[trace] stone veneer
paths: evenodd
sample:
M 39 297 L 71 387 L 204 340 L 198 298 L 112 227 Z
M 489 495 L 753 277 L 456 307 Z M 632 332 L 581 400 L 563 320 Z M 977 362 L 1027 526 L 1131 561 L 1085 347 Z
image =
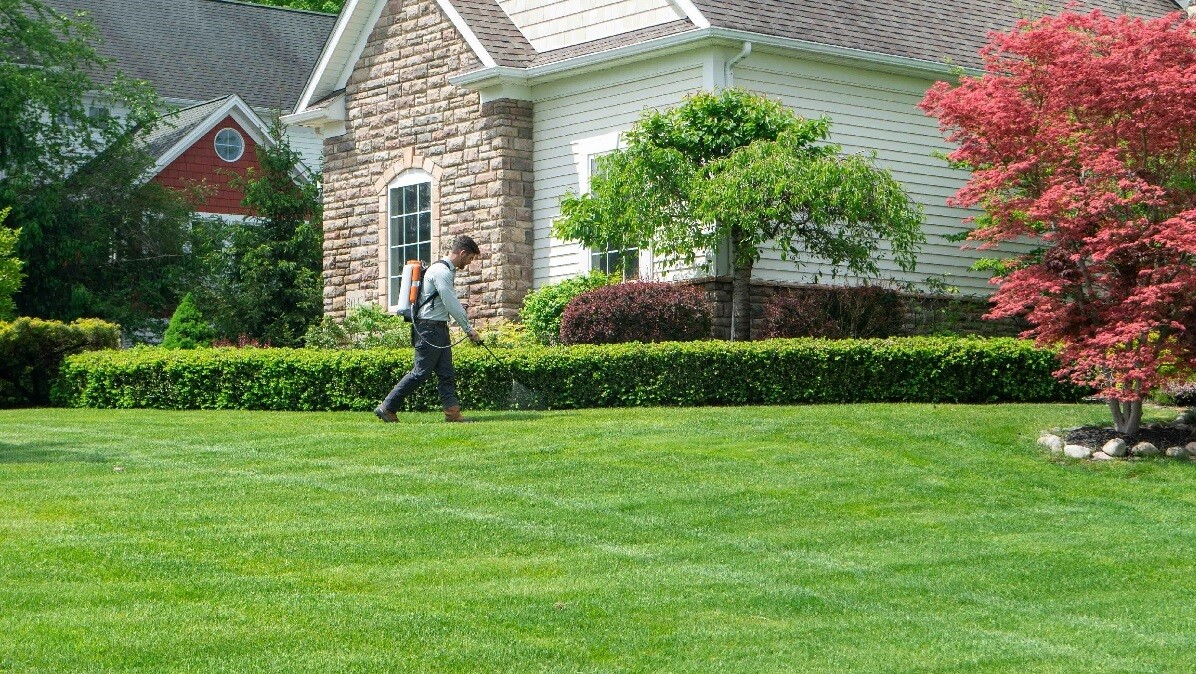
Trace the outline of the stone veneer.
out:
M 483 67 L 467 44 L 433 0 L 388 0 L 346 87 L 347 133 L 324 140 L 324 313 L 341 318 L 352 303 L 386 301 L 386 269 L 387 185 L 409 169 L 421 169 L 432 175 L 432 247 L 437 257 L 456 234 L 469 234 L 480 244 L 483 259 L 457 275 L 458 291 L 471 319 L 483 324 L 494 319 L 514 319 L 532 282 L 532 220 L 533 176 L 532 103 L 505 99 L 482 103 L 478 93 L 449 84 L 448 77 Z

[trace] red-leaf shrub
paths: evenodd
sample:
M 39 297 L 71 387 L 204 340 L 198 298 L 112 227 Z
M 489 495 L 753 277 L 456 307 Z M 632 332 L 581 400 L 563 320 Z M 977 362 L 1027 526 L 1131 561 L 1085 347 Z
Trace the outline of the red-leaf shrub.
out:
M 875 286 L 856 286 L 793 291 L 776 295 L 764 304 L 760 338 L 820 337 L 831 338 L 859 338 L 888 337 L 900 331 L 904 315 L 904 308 L 899 294 L 892 290 Z
M 1008 241 L 1031 241 L 1034 249 L 1011 259 L 986 262 L 997 285 L 991 317 L 1025 316 L 1032 326 L 1023 336 L 1035 338 L 1039 345 L 1062 345 L 1060 376 L 1095 388 L 1108 400 L 1118 430 L 1133 435 L 1140 420 L 1142 397 L 1168 383 L 1187 379 L 1196 369 L 1196 185 L 1193 181 L 1193 140 L 1196 134 L 1196 35 L 1182 11 L 1157 19 L 1108 17 L 1098 11 L 1083 15 L 1068 13 L 1019 22 L 1010 33 L 990 33 L 990 43 L 982 52 L 986 71 L 979 77 L 962 76 L 956 88 L 942 81 L 931 88 L 919 107 L 937 119 L 955 149 L 948 158 L 973 172 L 948 205 L 984 208 L 968 238 L 987 248 Z
M 692 341 L 709 337 L 712 329 L 711 311 L 702 290 L 694 286 L 684 286 L 660 282 L 629 282 L 602 287 L 579 295 L 567 305 L 561 320 L 561 341 L 566 344 L 606 344 L 634 342 Z

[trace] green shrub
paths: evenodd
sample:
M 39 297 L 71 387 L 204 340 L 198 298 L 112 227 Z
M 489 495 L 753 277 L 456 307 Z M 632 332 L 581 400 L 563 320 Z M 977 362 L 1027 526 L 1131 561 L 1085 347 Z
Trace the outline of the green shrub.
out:
M 0 322 L 0 407 L 28 406 L 49 404 L 51 397 L 51 387 L 65 356 L 94 349 L 113 349 L 119 346 L 120 326 L 95 319 L 79 319 L 70 324 L 33 318 L 22 317 L 10 322 Z
M 538 391 L 550 408 L 881 402 L 1037 402 L 1078 400 L 1084 392 L 1050 376 L 1059 366 L 1054 354 L 1013 338 L 917 338 L 878 340 L 778 340 L 732 343 L 710 340 L 700 342 L 504 349 L 497 352 L 501 365 L 482 350 L 464 346 L 453 351 L 459 392 L 464 407 L 475 409 L 506 409 L 510 390 L 509 368 L 523 384 Z M 166 408 L 170 409 L 371 410 L 412 365 L 410 350 L 220 349 L 185 351 L 140 348 L 117 352 L 84 353 L 68 358 L 60 374 L 57 403 L 74 406 Z M 409 410 L 438 408 L 434 376 L 407 403 Z
M 548 284 L 526 295 L 520 313 L 520 319 L 532 332 L 542 344 L 556 344 L 560 342 L 560 328 L 562 316 L 567 305 L 576 297 L 591 290 L 617 282 L 619 277 L 606 274 L 599 271 L 594 271 L 587 275 L 575 277 L 553 284 Z
M 192 349 L 208 346 L 214 335 L 213 330 L 196 305 L 192 293 L 187 293 L 184 297 L 175 311 L 164 334 L 161 346 L 168 349 Z
M 343 322 L 338 323 L 335 319 L 326 316 L 311 326 L 302 339 L 306 347 L 322 349 L 354 348 L 363 349 L 386 348 L 410 348 L 412 344 L 411 335 L 411 325 L 400 317 L 389 313 L 380 306 L 372 304 L 360 304 L 349 310 Z
M 2 208 L 0 212 L 0 320 L 9 321 L 15 316 L 16 308 L 13 298 L 21 286 L 23 278 L 22 263 L 16 256 L 16 247 L 21 229 L 11 229 L 3 225 L 7 215 L 11 212 L 11 208 Z

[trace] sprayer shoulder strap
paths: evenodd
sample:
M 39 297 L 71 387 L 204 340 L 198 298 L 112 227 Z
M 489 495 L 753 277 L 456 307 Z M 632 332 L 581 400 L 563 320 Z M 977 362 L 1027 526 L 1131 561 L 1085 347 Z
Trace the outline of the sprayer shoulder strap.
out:
M 426 306 L 432 303 L 438 297 L 438 290 L 433 287 L 431 294 L 425 299 L 419 302 L 412 314 L 413 317 L 418 317 L 419 312 Z M 431 284 L 426 271 L 423 275 L 421 293 Z M 449 268 L 449 262 L 443 259 L 439 259 L 427 267 L 430 272 L 431 267 L 437 264 L 443 264 Z

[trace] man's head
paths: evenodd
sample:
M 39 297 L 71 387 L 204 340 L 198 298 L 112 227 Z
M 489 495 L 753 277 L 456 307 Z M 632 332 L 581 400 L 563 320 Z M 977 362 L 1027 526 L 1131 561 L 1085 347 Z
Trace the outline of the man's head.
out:
M 454 265 L 458 269 L 463 269 L 473 262 L 476 258 L 480 256 L 480 250 L 476 242 L 470 237 L 466 235 L 460 235 L 454 238 L 450 246 L 448 258 Z

